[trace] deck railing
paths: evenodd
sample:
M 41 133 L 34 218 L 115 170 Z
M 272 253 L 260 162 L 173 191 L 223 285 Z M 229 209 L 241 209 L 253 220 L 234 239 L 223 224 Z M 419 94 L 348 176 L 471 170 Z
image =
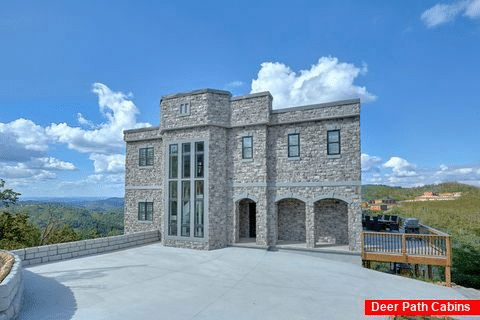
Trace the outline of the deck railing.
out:
M 451 282 L 451 276 L 450 272 L 451 264 L 451 240 L 449 235 L 434 229 L 427 226 L 421 225 L 422 231 L 428 230 L 429 234 L 414 234 L 396 233 L 374 232 L 362 232 L 362 258 L 368 265 L 370 261 L 396 262 L 403 263 L 415 264 L 438 265 L 445 266 L 445 277 L 448 286 Z

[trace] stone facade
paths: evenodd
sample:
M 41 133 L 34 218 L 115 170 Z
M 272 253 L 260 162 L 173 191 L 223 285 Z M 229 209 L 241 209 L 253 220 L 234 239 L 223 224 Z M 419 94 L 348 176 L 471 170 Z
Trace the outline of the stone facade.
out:
M 130 130 L 125 131 L 124 136 L 127 145 L 125 191 L 125 233 L 159 229 L 163 245 L 203 249 L 221 248 L 254 235 L 257 244 L 264 247 L 276 245 L 279 240 L 305 242 L 308 248 L 324 243 L 347 244 L 352 251 L 360 250 L 361 215 L 360 118 L 360 103 L 358 99 L 277 110 L 272 110 L 272 96 L 267 92 L 235 97 L 226 91 L 205 89 L 165 96 L 161 100 L 161 127 Z M 153 203 L 153 214 L 147 219 L 142 219 L 138 209 L 145 203 Z M 153 148 L 150 165 L 141 164 L 142 149 Z M 244 137 L 252 137 L 244 142 Z M 292 138 L 289 146 L 289 134 Z

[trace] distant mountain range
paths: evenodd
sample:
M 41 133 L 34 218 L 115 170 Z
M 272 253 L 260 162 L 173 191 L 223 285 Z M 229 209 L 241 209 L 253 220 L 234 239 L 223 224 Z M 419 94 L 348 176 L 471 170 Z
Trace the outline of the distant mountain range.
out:
M 59 198 L 53 197 L 50 198 L 46 197 L 40 198 L 26 198 L 17 202 L 22 205 L 37 204 L 43 204 L 47 203 L 74 207 L 85 208 L 90 210 L 99 211 L 106 211 L 117 208 L 124 208 L 124 198 L 113 197 L 105 199 L 106 198 L 92 197 L 64 197 L 66 198 L 58 197 Z

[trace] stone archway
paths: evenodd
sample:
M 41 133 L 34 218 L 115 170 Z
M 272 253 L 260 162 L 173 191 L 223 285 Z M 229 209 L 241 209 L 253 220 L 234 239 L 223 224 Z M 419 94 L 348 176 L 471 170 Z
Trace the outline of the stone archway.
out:
M 314 204 L 315 226 L 315 244 L 326 244 L 347 245 L 349 244 L 348 229 L 348 203 L 342 200 L 331 198 L 316 201 Z
M 278 240 L 283 241 L 306 242 L 306 207 L 305 202 L 294 198 L 286 198 L 288 199 L 283 199 L 277 202 L 278 224 Z

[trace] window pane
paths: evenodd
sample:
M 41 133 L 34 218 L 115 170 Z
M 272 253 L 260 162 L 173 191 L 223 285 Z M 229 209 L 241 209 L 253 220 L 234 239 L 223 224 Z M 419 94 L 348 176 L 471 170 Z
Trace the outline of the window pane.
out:
M 297 134 L 289 134 L 288 137 L 288 144 L 291 145 L 299 145 L 299 135 Z
M 189 153 L 190 151 L 190 143 L 185 143 L 183 144 L 182 145 L 182 152 L 185 153 Z
M 297 146 L 290 146 L 289 148 L 289 152 L 288 156 L 291 157 L 298 157 L 299 155 L 299 147 Z
M 328 134 L 328 142 L 339 142 L 339 131 L 337 130 L 333 131 L 329 131 Z
M 182 217 L 181 232 L 181 236 L 184 236 L 189 237 L 190 235 L 190 201 L 182 201 Z
M 204 182 L 202 181 L 195 181 L 195 194 L 196 198 L 203 198 L 204 196 Z
M 146 150 L 145 148 L 141 148 L 140 150 L 139 148 L 139 165 L 141 166 L 145 166 L 146 164 Z
M 170 205 L 169 210 L 170 210 L 169 219 L 169 235 L 177 235 L 177 201 L 170 201 Z
M 243 151 L 243 159 L 249 159 L 253 158 L 252 149 L 253 148 L 244 148 Z
M 243 137 L 243 147 L 252 147 L 252 140 L 253 140 L 251 136 L 247 137 Z
M 328 146 L 329 155 L 330 154 L 339 154 L 340 150 L 339 149 L 339 144 L 337 143 L 330 143 Z
M 178 145 L 176 144 L 172 144 L 174 145 L 170 145 L 170 154 L 178 154 Z
M 185 200 L 190 198 L 190 181 L 183 181 L 182 184 L 182 199 L 184 199 Z
M 190 155 L 188 154 L 183 156 L 183 167 L 182 175 L 183 173 L 183 178 L 189 178 L 190 176 Z
M 197 142 L 195 143 L 196 147 L 196 152 L 204 152 L 204 142 Z
M 195 202 L 195 206 L 194 227 L 194 236 L 197 237 L 203 237 L 204 235 L 204 204 L 203 200 L 196 200 Z
M 170 156 L 169 166 L 170 178 L 177 178 L 178 176 L 178 156 Z
M 204 176 L 204 155 L 203 153 L 201 154 L 197 154 L 196 157 L 196 165 L 195 176 L 198 178 L 200 178 Z
M 153 220 L 153 202 L 149 202 L 147 203 L 146 212 L 147 210 L 146 215 L 146 220 L 151 221 Z
M 145 203 L 143 202 L 139 202 L 138 207 L 138 220 L 145 220 Z
M 147 153 L 147 156 L 146 165 L 149 166 L 153 165 L 154 161 L 153 162 L 154 158 L 154 148 L 148 148 L 146 149 Z

